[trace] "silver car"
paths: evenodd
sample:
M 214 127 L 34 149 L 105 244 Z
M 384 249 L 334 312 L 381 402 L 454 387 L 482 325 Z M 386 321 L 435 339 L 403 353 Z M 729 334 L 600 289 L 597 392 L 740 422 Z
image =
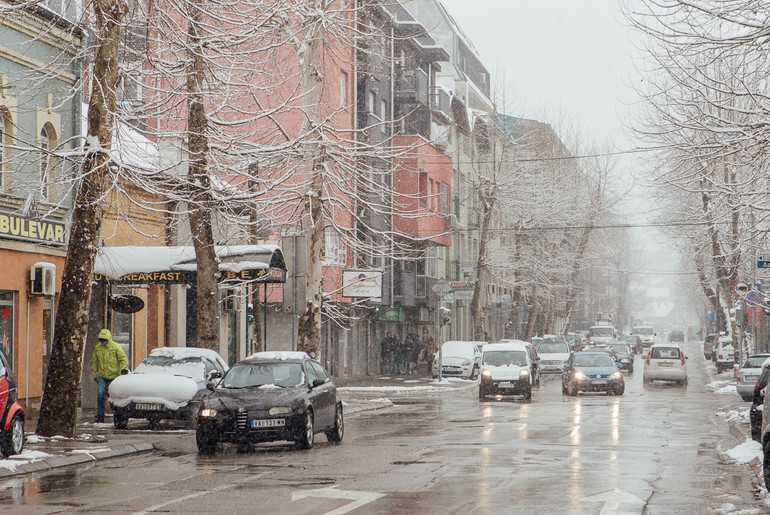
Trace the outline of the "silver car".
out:
M 754 388 L 762 371 L 762 366 L 765 361 L 770 358 L 770 354 L 756 354 L 749 357 L 743 364 L 738 373 L 737 389 L 738 393 L 744 401 L 753 401 Z
M 441 348 L 441 362 L 442 376 L 449 377 L 458 377 L 470 379 L 477 379 L 481 366 L 481 352 L 479 346 L 487 342 L 467 341 L 446 341 Z M 434 378 L 439 376 L 439 353 L 436 353 L 432 366 L 432 374 Z

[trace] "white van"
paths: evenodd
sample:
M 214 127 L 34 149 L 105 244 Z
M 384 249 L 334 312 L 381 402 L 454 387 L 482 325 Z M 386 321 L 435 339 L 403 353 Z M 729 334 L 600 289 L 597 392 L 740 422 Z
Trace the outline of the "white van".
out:
M 615 341 L 615 328 L 611 325 L 597 325 L 589 328 L 588 343 L 589 346 L 606 344 L 612 341 Z

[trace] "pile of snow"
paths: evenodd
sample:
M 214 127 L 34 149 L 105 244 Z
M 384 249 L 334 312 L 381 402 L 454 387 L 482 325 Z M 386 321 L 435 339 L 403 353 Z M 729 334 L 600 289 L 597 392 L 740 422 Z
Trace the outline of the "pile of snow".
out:
M 399 394 L 402 393 L 408 393 L 420 391 L 431 391 L 435 392 L 440 391 L 446 391 L 451 388 L 440 386 L 371 386 L 369 387 L 338 387 L 337 390 L 341 392 L 386 392 Z
M 745 442 L 725 452 L 724 455 L 740 464 L 746 464 L 755 458 L 761 461 L 763 457 L 763 453 L 761 444 L 748 437 Z
M 20 466 L 26 464 L 41 460 L 53 456 L 49 454 L 41 451 L 24 450 L 22 453 L 12 456 L 8 459 L 0 460 L 0 468 L 4 468 L 9 470 L 14 471 Z
M 706 387 L 715 393 L 720 394 L 737 394 L 737 388 L 734 381 L 730 380 L 719 380 L 706 384 Z
M 726 420 L 728 422 L 738 421 L 744 423 L 750 423 L 750 409 L 746 409 L 741 411 L 735 410 L 729 410 L 726 412 L 722 412 L 720 413 Z
M 723 505 L 717 508 L 713 508 L 713 513 L 717 515 L 758 515 L 762 512 L 758 509 L 749 509 L 739 510 L 734 504 L 730 503 L 724 503 Z

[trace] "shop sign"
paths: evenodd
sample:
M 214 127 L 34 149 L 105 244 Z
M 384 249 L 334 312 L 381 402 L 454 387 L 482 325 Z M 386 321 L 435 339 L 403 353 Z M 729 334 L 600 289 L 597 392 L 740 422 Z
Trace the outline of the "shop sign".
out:
M 124 275 L 111 281 L 114 284 L 192 284 L 196 282 L 196 271 L 182 271 L 168 270 L 170 271 L 138 272 Z M 214 275 L 218 281 L 246 281 L 269 282 L 285 282 L 285 270 L 272 268 L 268 269 L 249 269 L 237 271 L 219 271 Z M 93 279 L 97 282 L 108 282 L 109 278 L 101 274 L 95 274 Z
M 404 322 L 404 311 L 400 308 L 391 308 L 384 311 L 385 312 L 381 312 L 377 319 L 379 321 Z
M 364 271 L 348 270 L 343 272 L 343 296 L 354 298 L 382 298 L 382 276 L 383 274 L 381 270 L 370 270 Z
M 59 222 L 20 215 L 12 213 L 6 213 L 0 212 L 0 237 L 53 245 L 65 245 L 65 223 Z

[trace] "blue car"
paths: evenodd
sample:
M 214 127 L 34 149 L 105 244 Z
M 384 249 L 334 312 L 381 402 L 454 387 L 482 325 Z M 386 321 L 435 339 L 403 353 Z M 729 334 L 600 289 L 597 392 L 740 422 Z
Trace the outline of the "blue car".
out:
M 611 355 L 606 352 L 598 351 L 583 351 L 573 353 L 563 367 L 562 380 L 562 392 L 567 395 L 574 396 L 580 391 L 603 391 L 610 395 L 623 395 L 625 388 L 625 383 L 620 369 L 621 365 L 617 363 Z

